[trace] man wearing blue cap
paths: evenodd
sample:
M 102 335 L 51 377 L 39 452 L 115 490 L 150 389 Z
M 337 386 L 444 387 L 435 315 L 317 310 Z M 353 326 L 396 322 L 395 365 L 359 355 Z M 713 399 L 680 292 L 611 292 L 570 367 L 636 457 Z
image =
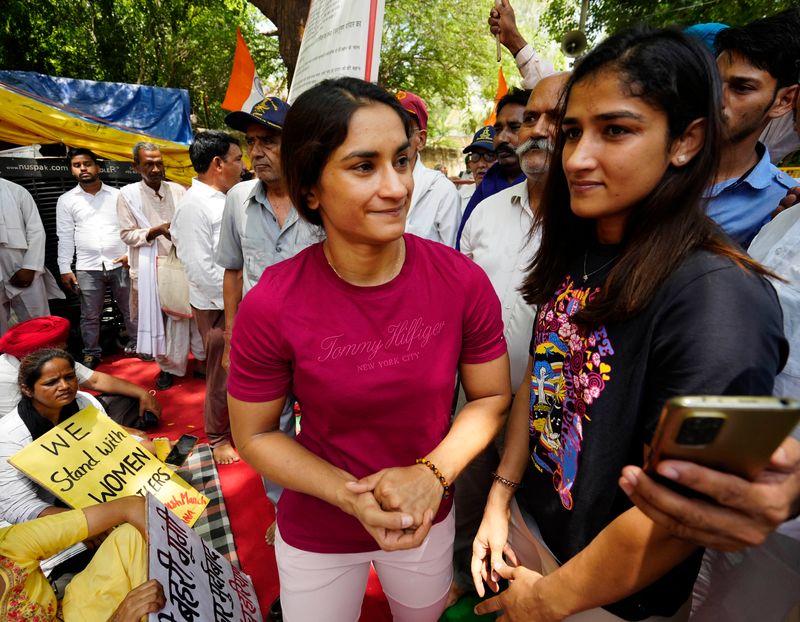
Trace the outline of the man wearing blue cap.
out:
M 462 202 L 462 212 L 472 196 L 476 188 L 481 182 L 487 170 L 497 159 L 493 143 L 495 132 L 492 126 L 487 125 L 479 129 L 475 134 L 471 143 L 464 148 L 462 152 L 467 155 L 467 165 L 474 181 L 474 184 L 463 184 L 458 191 Z
M 285 117 L 290 106 L 277 97 L 267 97 L 252 108 L 250 113 L 236 111 L 226 115 L 225 122 L 228 126 L 245 134 L 247 150 L 256 179 L 239 183 L 227 193 L 216 258 L 217 263 L 224 268 L 223 293 L 226 321 L 226 351 L 222 365 L 227 366 L 230 336 L 234 317 L 241 299 L 258 280 L 265 268 L 290 257 L 320 239 L 321 231 L 300 218 L 286 191 L 280 159 L 281 134 Z

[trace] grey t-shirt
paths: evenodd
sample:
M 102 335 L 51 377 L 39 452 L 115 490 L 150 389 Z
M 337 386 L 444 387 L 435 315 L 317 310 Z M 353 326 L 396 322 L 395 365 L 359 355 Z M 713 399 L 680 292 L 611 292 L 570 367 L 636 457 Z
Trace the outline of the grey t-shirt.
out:
M 255 285 L 265 268 L 292 257 L 305 248 L 323 239 L 324 235 L 322 229 L 301 219 L 293 207 L 281 228 L 267 196 L 264 184 L 257 179 L 237 184 L 227 193 L 220 231 L 220 236 L 216 256 L 216 263 L 226 269 L 243 270 L 243 296 Z

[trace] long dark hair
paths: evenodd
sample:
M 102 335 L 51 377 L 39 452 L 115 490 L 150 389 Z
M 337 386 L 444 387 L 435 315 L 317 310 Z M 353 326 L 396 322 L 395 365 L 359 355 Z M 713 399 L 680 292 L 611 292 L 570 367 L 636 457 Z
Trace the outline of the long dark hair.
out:
M 527 303 L 538 305 L 548 301 L 574 263 L 574 248 L 586 248 L 595 239 L 595 220 L 577 217 L 571 210 L 569 190 L 561 162 L 565 139 L 560 125 L 570 94 L 576 84 L 603 71 L 614 72 L 630 96 L 639 98 L 667 116 L 669 140 L 677 139 L 696 119 L 705 119 L 705 141 L 699 152 L 686 164 L 679 167 L 669 166 L 658 184 L 631 212 L 624 229 L 621 254 L 602 288 L 575 317 L 576 321 L 591 324 L 622 320 L 641 312 L 664 281 L 693 249 L 702 248 L 730 257 L 735 263 L 765 274 L 770 273 L 735 246 L 705 214 L 704 191 L 716 174 L 720 149 L 721 86 L 713 58 L 700 42 L 676 30 L 639 27 L 614 34 L 580 61 L 565 87 L 552 162 L 545 184 L 541 206 L 541 242 L 521 289 Z
M 300 95 L 292 105 L 286 117 L 281 140 L 281 162 L 288 193 L 297 211 L 304 219 L 313 224 L 323 225 L 319 211 L 308 208 L 307 194 L 318 181 L 322 171 L 330 156 L 346 139 L 351 118 L 358 108 L 376 103 L 382 103 L 396 111 L 403 124 L 406 136 L 410 136 L 410 123 L 408 114 L 394 96 L 375 84 L 355 78 L 346 77 L 325 80 Z
M 54 348 L 46 348 L 35 351 L 22 359 L 18 373 L 18 383 L 20 390 L 24 388 L 33 391 L 34 385 L 41 378 L 43 366 L 47 363 L 58 358 L 66 360 L 74 371 L 75 365 L 74 358 L 66 351 Z M 38 413 L 33 405 L 31 398 L 22 393 L 18 408 L 18 414 L 30 433 L 34 441 L 54 427 L 52 422 Z M 61 410 L 59 422 L 63 421 L 78 411 L 77 401 L 73 400 Z

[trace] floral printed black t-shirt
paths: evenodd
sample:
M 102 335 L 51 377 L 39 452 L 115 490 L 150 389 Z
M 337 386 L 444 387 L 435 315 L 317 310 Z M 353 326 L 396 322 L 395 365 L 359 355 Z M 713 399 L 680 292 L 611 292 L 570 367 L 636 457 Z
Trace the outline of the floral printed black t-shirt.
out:
M 774 378 L 785 362 L 788 347 L 783 335 L 782 315 L 774 289 L 766 280 L 735 265 L 731 260 L 702 250 L 691 253 L 657 292 L 650 304 L 638 315 L 621 323 L 590 327 L 576 324 L 572 318 L 600 288 L 620 248 L 595 246 L 581 256 L 550 300 L 539 309 L 530 350 L 533 359 L 529 424 L 531 463 L 525 473 L 525 486 L 516 496 L 522 509 L 534 517 L 548 546 L 562 564 L 586 547 L 599 532 L 632 505 L 616 483 L 625 464 L 640 465 L 666 399 L 683 395 L 771 395 Z M 643 591 L 606 608 L 629 621 L 673 614 L 689 597 L 702 554 L 701 550 Z

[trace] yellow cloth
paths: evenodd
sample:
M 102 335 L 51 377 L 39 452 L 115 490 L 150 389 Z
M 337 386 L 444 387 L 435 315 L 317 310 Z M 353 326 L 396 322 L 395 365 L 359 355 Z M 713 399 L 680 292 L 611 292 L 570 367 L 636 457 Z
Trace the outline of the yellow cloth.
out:
M 0 573 L 6 588 L 0 599 L 0 620 L 24 620 L 28 622 L 50 622 L 56 619 L 57 605 L 55 594 L 39 568 L 38 560 L 46 558 L 78 542 L 85 540 L 88 534 L 86 518 L 82 510 L 75 510 L 45 517 L 0 530 Z M 108 620 L 130 590 L 147 581 L 147 548 L 145 540 L 134 526 L 126 524 L 114 530 L 98 549 L 86 569 L 74 577 L 67 587 L 62 604 L 62 614 L 64 622 L 96 622 Z
M 57 608 L 56 596 L 39 567 L 39 560 L 49 557 L 87 537 L 87 523 L 82 510 L 73 510 L 0 529 L 0 575 L 5 583 L 5 590 L 0 600 L 0 620 L 28 620 L 34 622 L 48 622 L 56 618 Z
M 169 179 L 188 186 L 195 175 L 189 156 L 189 146 L 168 141 L 137 133 L 114 125 L 89 121 L 6 88 L 0 87 L 0 140 L 22 145 L 37 143 L 61 143 L 74 147 L 87 147 L 99 155 L 114 160 L 131 161 L 133 144 L 140 141 L 153 142 L 160 146 L 166 169 L 166 174 Z
M 98 549 L 86 569 L 74 577 L 67 586 L 62 603 L 63 618 L 65 622 L 95 622 L 108 620 L 130 591 L 147 581 L 147 546 L 146 541 L 135 527 L 125 523 L 113 531 Z

